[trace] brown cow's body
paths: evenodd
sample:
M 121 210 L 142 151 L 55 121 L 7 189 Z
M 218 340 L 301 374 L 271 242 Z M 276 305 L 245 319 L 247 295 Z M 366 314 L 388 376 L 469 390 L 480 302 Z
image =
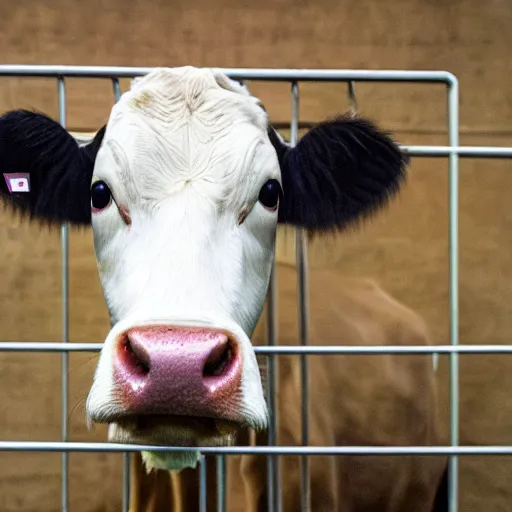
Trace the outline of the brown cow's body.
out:
M 437 422 L 436 386 L 431 357 L 423 355 L 386 355 L 374 356 L 339 355 L 335 356 L 309 356 L 310 388 L 310 445 L 428 445 L 441 443 Z M 310 457 L 312 508 L 313 512 L 378 512 L 432 512 L 436 493 L 446 466 L 445 458 L 345 456 L 341 457 Z M 310 343 L 316 345 L 429 345 L 424 324 L 420 318 L 369 281 L 345 279 L 334 273 L 311 271 L 310 276 Z M 164 471 L 146 475 L 138 455 L 133 466 L 131 512 L 153 512 L 169 510 L 198 511 L 197 472 L 190 470 L 171 476 Z M 243 456 L 228 458 L 228 511 L 247 512 L 266 511 L 266 457 Z M 279 356 L 279 445 L 300 445 L 301 407 L 299 358 Z M 278 265 L 279 344 L 298 345 L 296 272 L 288 266 Z M 282 458 L 283 510 L 290 512 L 300 510 L 299 457 Z M 215 510 L 215 473 L 213 462 L 209 468 L 209 510 Z M 261 321 L 254 338 L 255 344 L 262 344 L 265 337 Z

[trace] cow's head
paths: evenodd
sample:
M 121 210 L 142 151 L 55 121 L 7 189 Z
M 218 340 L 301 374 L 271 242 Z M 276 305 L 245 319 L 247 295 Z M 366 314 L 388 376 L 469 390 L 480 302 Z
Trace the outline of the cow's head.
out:
M 92 226 L 99 273 L 112 324 L 104 345 L 87 402 L 87 415 L 91 421 L 110 424 L 109 439 L 121 442 L 186 446 L 226 444 L 238 427 L 266 428 L 267 413 L 258 366 L 250 340 L 266 298 L 278 222 L 318 231 L 341 229 L 383 206 L 402 183 L 406 161 L 394 142 L 369 122 L 349 116 L 322 123 L 303 137 L 295 148 L 290 148 L 270 125 L 265 110 L 245 88 L 216 70 L 187 68 L 157 69 L 136 81 L 113 108 L 108 122 L 90 143 L 80 146 L 61 125 L 38 113 L 14 110 L 0 118 L 0 167 L 3 173 L 30 173 L 30 192 L 11 192 L 3 178 L 0 190 L 5 201 L 32 219 Z

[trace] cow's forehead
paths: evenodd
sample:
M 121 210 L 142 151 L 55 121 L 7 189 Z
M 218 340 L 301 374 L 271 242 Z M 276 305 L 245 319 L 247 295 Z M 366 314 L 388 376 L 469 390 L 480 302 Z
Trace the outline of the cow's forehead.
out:
M 202 88 L 210 88 L 221 87 L 232 92 L 248 96 L 250 95 L 246 88 L 236 81 L 232 80 L 219 70 L 215 68 L 198 68 L 191 66 L 183 66 L 185 67 L 167 68 L 156 68 L 148 74 L 134 79 L 131 84 L 131 90 L 136 90 L 148 85 L 153 86 L 162 86 L 165 88 L 183 87 L 187 89 L 192 86 L 196 85 Z
M 239 124 L 248 122 L 266 131 L 268 119 L 257 98 L 251 95 L 246 88 L 239 83 L 230 79 L 219 70 L 207 68 L 197 68 L 188 66 L 176 68 L 157 68 L 148 74 L 133 80 L 130 90 L 125 93 L 113 111 L 113 118 L 127 112 L 142 116 L 155 123 L 161 123 L 160 129 L 170 129 L 181 126 L 192 118 L 202 119 L 213 128 L 222 122 Z

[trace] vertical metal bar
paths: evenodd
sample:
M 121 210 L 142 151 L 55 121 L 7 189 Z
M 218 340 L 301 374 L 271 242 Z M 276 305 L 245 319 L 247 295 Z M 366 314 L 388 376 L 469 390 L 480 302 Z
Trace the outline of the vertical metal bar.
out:
M 434 372 L 437 372 L 439 364 L 439 354 L 437 353 L 433 353 L 432 356 L 432 363 Z
M 268 446 L 275 446 L 277 441 L 278 413 L 276 405 L 276 386 L 277 372 L 275 356 L 270 354 L 267 359 L 267 403 L 269 414 L 268 441 Z M 275 261 L 273 261 L 270 279 L 267 306 L 267 344 L 275 347 L 277 339 L 277 282 Z M 268 504 L 268 512 L 280 511 L 280 494 L 281 482 L 279 472 L 279 460 L 277 456 L 273 455 L 267 455 L 267 482 Z
M 308 309 L 307 262 L 307 242 L 305 233 L 302 229 L 298 229 L 296 240 L 296 253 L 298 277 L 298 285 L 299 305 L 300 313 L 299 318 L 301 345 L 308 345 Z M 307 355 L 301 354 L 300 359 L 301 387 L 301 428 L 302 432 L 301 441 L 302 446 L 309 446 L 309 381 L 308 362 Z M 310 506 L 309 459 L 307 455 L 301 456 L 301 508 L 302 512 L 310 512 Z
M 308 333 L 309 329 L 308 312 L 307 260 L 307 241 L 306 234 L 303 229 L 297 229 L 295 238 L 298 282 L 299 329 L 301 345 L 308 345 Z M 301 443 L 304 447 L 309 445 L 309 377 L 307 355 L 300 355 L 301 388 Z M 301 459 L 301 512 L 309 512 L 310 506 L 309 457 L 305 454 Z M 293 147 L 297 144 L 298 136 L 299 110 L 299 88 L 297 82 L 293 82 L 291 91 L 292 99 L 292 117 L 290 142 Z
M 123 463 L 122 486 L 122 512 L 129 512 L 130 496 L 130 473 L 131 461 L 129 452 L 125 452 L 123 455 Z
M 452 345 L 457 345 L 459 341 L 459 332 L 458 324 L 459 320 L 458 299 L 458 180 L 458 168 L 459 158 L 457 152 L 451 152 L 449 156 L 449 246 L 450 274 L 449 278 L 450 300 L 450 336 Z M 450 354 L 450 438 L 452 446 L 457 446 L 459 442 L 459 363 L 458 354 L 454 352 Z M 453 77 L 448 90 L 448 116 L 449 144 L 454 147 L 459 145 L 459 95 L 457 78 Z M 458 456 L 450 456 L 449 463 L 449 512 L 458 512 Z
M 207 508 L 207 464 L 205 456 L 202 454 L 200 458 L 199 465 L 199 512 L 206 512 Z
M 68 284 L 69 262 L 69 239 L 68 226 L 64 223 L 61 227 L 61 245 L 62 267 L 62 333 L 63 343 L 68 343 L 69 339 L 69 288 Z M 64 443 L 68 440 L 68 387 L 69 354 L 63 351 L 61 366 L 62 375 L 61 412 L 61 438 Z M 69 461 L 67 452 L 63 452 L 61 466 L 62 473 L 61 494 L 61 506 L 62 512 L 68 512 L 69 507 L 68 470 Z M 58 77 L 58 84 L 59 112 L 59 122 L 66 129 L 66 91 L 64 77 Z
M 353 81 L 349 81 L 348 84 L 348 96 L 351 108 L 354 113 L 357 111 L 357 101 L 355 91 L 355 82 Z
M 216 470 L 217 484 L 217 512 L 225 512 L 227 507 L 226 498 L 226 455 L 217 455 L 217 466 Z
M 432 356 L 432 363 L 433 371 L 436 372 L 437 372 L 439 363 L 439 354 L 437 353 L 433 353 Z M 448 111 L 448 116 L 450 119 L 450 114 Z M 449 119 L 448 122 L 450 122 Z
M 116 103 L 118 102 L 121 96 L 120 86 L 119 79 L 117 78 L 113 78 L 112 81 L 114 94 Z

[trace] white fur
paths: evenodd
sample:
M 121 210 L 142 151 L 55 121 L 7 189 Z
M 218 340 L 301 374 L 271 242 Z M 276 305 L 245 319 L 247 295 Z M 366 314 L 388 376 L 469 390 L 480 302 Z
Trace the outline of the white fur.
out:
M 159 69 L 132 82 L 132 87 L 113 108 L 95 165 L 93 181 L 104 180 L 111 188 L 115 201 L 106 209 L 93 215 L 93 231 L 99 272 L 113 327 L 105 342 L 87 403 L 87 415 L 95 420 L 122 412 L 123 405 L 117 401 L 112 376 L 112 349 L 116 334 L 131 326 L 163 322 L 176 325 L 205 325 L 227 329 L 235 335 L 243 356 L 242 407 L 248 424 L 255 427 L 266 427 L 267 413 L 260 376 L 250 338 L 260 315 L 266 295 L 274 252 L 277 212 L 269 211 L 258 202 L 259 190 L 268 179 L 281 179 L 277 157 L 267 135 L 267 116 L 246 89 L 215 70 L 187 68 Z M 117 206 L 126 207 L 132 222 L 129 226 L 122 219 Z M 239 215 L 248 208 L 250 212 L 239 226 Z

